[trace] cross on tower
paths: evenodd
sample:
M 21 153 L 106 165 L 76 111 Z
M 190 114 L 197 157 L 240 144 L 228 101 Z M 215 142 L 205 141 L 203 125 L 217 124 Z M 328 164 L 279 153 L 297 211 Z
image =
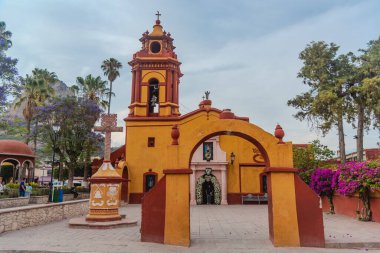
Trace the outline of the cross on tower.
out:
M 163 15 L 159 13 L 159 11 L 156 12 L 158 13 L 154 14 L 157 16 L 157 20 L 160 20 L 160 16 Z
M 123 127 L 117 127 L 117 114 L 102 114 L 101 117 L 101 126 L 98 126 L 94 127 L 94 131 L 103 132 L 105 132 L 105 141 L 104 158 L 104 162 L 106 161 L 110 161 L 111 145 L 111 132 L 121 132 L 123 131 Z

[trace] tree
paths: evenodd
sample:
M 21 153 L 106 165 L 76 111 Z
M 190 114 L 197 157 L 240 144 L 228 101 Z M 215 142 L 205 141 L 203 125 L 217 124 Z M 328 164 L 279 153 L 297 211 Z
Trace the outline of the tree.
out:
M 318 168 L 324 167 L 327 161 L 333 158 L 333 152 L 326 146 L 321 144 L 319 140 L 313 140 L 306 148 L 302 147 L 293 147 L 293 157 L 294 167 L 299 170 L 299 175 L 304 182 L 309 185 L 311 176 L 317 167 Z
M 52 86 L 52 84 L 58 81 L 58 78 L 55 72 L 50 72 L 46 69 L 42 69 L 36 68 L 32 71 L 32 78 L 36 79 L 37 80 L 42 80 L 45 86 L 46 94 L 45 96 L 40 96 L 39 99 L 40 104 L 45 104 L 46 100 L 55 95 L 55 91 Z M 37 152 L 37 146 L 38 126 L 38 117 L 36 117 L 35 120 L 35 126 L 33 136 L 34 134 L 34 151 Z
M 298 77 L 303 79 L 303 82 L 310 87 L 309 91 L 303 93 L 288 101 L 288 106 L 292 106 L 299 110 L 294 116 L 301 121 L 306 120 L 314 127 L 321 130 L 324 135 L 329 132 L 333 126 L 337 127 L 339 138 L 340 162 L 345 163 L 345 151 L 344 130 L 343 125 L 345 114 L 350 109 L 350 105 L 347 100 L 347 91 L 350 78 L 352 78 L 352 67 L 349 55 L 343 55 L 337 56 L 338 46 L 333 43 L 327 44 L 322 41 L 309 43 L 306 48 L 301 52 L 299 57 L 303 62 L 303 66 L 299 72 Z
M 108 101 L 104 100 L 105 94 L 109 91 L 106 87 L 106 81 L 103 81 L 100 76 L 96 77 L 96 78 L 91 75 L 89 75 L 84 78 L 80 77 L 77 77 L 77 85 L 70 86 L 72 87 L 71 88 L 75 93 L 78 97 L 80 94 L 86 99 L 90 100 L 94 102 L 101 107 L 105 109 L 108 105 Z
M 376 40 L 370 41 L 367 49 L 360 49 L 361 55 L 357 57 L 354 57 L 355 62 L 357 63 L 355 67 L 356 73 L 355 80 L 350 87 L 349 92 L 353 102 L 354 108 L 351 117 L 353 121 L 357 117 L 356 129 L 357 127 L 357 133 L 356 137 L 357 141 L 357 147 L 358 161 L 363 161 L 363 149 L 364 129 L 369 129 L 371 122 L 371 115 L 375 115 L 375 123 L 378 118 L 378 110 L 380 103 L 380 37 Z
M 27 123 L 27 131 L 26 144 L 28 144 L 30 139 L 31 133 L 31 123 L 34 118 L 37 106 L 41 106 L 44 104 L 41 102 L 46 100 L 42 98 L 45 98 L 49 96 L 44 81 L 35 79 L 27 75 L 23 88 L 23 92 L 19 98 L 18 97 L 14 106 L 17 107 L 24 106 L 23 115 Z
M 0 50 L 8 50 L 12 45 L 12 43 L 11 38 L 12 34 L 11 32 L 6 30 L 6 26 L 5 22 L 1 21 L 0 22 Z
M 6 26 L 5 22 L 0 21 L 0 113 L 4 113 L 7 109 L 9 105 L 8 100 L 8 95 L 14 95 L 18 93 L 19 80 L 18 76 L 18 72 L 16 66 L 18 60 L 7 56 L 5 53 L 12 45 L 11 37 L 12 33 L 6 30 Z
M 105 95 L 109 90 L 106 87 L 106 81 L 103 81 L 100 76 L 96 77 L 96 78 L 91 75 L 89 75 L 84 78 L 80 77 L 77 77 L 77 85 L 72 86 L 71 88 L 77 95 L 81 94 L 83 99 L 89 100 L 93 102 L 99 106 L 105 109 L 108 105 L 107 101 L 103 99 Z M 86 152 L 85 154 L 84 173 L 83 175 L 85 184 L 87 184 L 87 180 L 89 173 L 90 155 L 96 148 L 94 141 L 94 138 L 90 138 L 86 140 L 85 147 Z M 93 125 L 96 124 L 94 120 Z
M 93 101 L 81 99 L 74 97 L 67 97 L 63 98 L 54 98 L 49 104 L 39 108 L 39 118 L 44 127 L 43 135 L 48 136 L 52 133 L 52 126 L 56 124 L 60 126 L 58 143 L 57 146 L 57 152 L 61 158 L 64 158 L 65 165 L 67 166 L 69 174 L 69 187 L 73 186 L 74 171 L 81 164 L 81 159 L 84 155 L 86 148 L 86 141 L 90 138 L 94 138 L 91 130 L 101 111 L 97 105 Z M 53 140 L 50 137 L 50 142 Z
M 113 58 L 109 58 L 111 59 L 104 60 L 102 65 L 101 66 L 102 70 L 104 71 L 104 75 L 107 76 L 110 83 L 109 95 L 108 110 L 108 114 L 110 114 L 111 99 L 112 91 L 112 84 L 115 79 L 119 76 L 120 76 L 119 69 L 122 68 L 122 64 L 117 60 Z

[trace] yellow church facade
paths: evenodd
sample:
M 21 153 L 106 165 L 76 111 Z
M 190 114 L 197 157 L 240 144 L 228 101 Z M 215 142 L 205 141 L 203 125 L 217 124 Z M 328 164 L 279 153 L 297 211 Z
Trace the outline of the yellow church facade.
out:
M 180 79 L 182 74 L 171 34 L 164 31 L 158 18 L 151 33 L 145 32 L 140 40 L 142 47 L 129 63 L 132 68 L 131 99 L 128 116 L 124 119 L 126 128 L 125 151 L 125 158 L 118 162 L 117 169 L 123 179 L 121 185 L 121 199 L 130 203 L 142 203 L 141 241 L 190 246 L 190 204 L 243 204 L 247 196 L 262 196 L 268 203 L 268 215 L 269 237 L 275 246 L 305 246 L 324 247 L 323 219 L 318 197 L 298 176 L 293 166 L 292 151 L 292 142 L 283 142 L 284 132 L 278 124 L 272 134 L 249 122 L 249 118 L 237 116 L 228 109 L 222 110 L 213 107 L 208 91 L 196 110 L 181 116 L 179 104 Z
M 212 101 L 208 98 L 209 92 L 206 98 L 200 102 L 198 109 L 185 115 L 180 115 L 179 106 L 179 92 L 181 72 L 180 64 L 174 51 L 173 39 L 170 34 L 164 31 L 158 19 L 151 33 L 145 32 L 140 40 L 143 48 L 135 54 L 129 63 L 132 68 L 132 92 L 129 117 L 125 118 L 126 126 L 126 158 L 128 170 L 129 191 L 129 203 L 141 203 L 141 199 L 145 193 L 163 177 L 163 170 L 178 167 L 189 168 L 196 148 L 202 148 L 203 143 L 191 143 L 194 139 L 202 137 L 206 132 L 200 125 L 222 119 L 233 122 L 239 121 L 243 125 L 249 127 L 253 126 L 246 117 L 238 117 L 228 110 L 220 110 L 212 107 Z M 262 148 L 245 139 L 227 132 L 220 135 L 218 144 L 225 154 L 220 160 L 225 163 L 225 182 L 217 181 L 226 196 L 229 204 L 242 204 L 242 197 L 249 194 L 256 195 L 265 195 L 267 186 L 266 177 L 264 173 L 265 168 L 269 166 L 269 161 L 261 152 Z M 281 163 L 292 168 L 291 143 L 282 143 L 281 148 L 286 150 L 286 154 L 281 156 Z M 178 138 L 181 148 L 179 155 L 171 153 L 173 126 L 177 126 Z M 196 170 L 205 170 L 213 167 L 213 159 L 204 158 L 203 167 Z M 259 129 L 262 134 L 270 138 L 277 146 L 278 138 Z M 191 188 L 194 194 L 197 177 L 192 180 Z M 218 147 L 212 147 L 211 152 L 215 152 Z M 207 142 L 207 138 L 201 141 Z M 277 161 L 271 161 L 273 165 Z M 188 157 L 190 151 L 190 160 Z

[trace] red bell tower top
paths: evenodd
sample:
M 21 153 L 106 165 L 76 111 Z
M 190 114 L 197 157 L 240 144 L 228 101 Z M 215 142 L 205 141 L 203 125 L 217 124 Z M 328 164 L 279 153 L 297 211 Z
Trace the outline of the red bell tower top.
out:
M 147 31 L 143 34 L 140 40 L 142 44 L 141 50 L 135 53 L 132 60 L 128 63 L 132 68 L 132 92 L 129 117 L 158 117 L 179 116 L 179 89 L 180 77 L 183 75 L 180 70 L 180 63 L 177 59 L 177 55 L 174 51 L 173 39 L 170 34 L 163 30 L 159 17 L 161 14 L 157 12 L 157 19 L 151 33 Z

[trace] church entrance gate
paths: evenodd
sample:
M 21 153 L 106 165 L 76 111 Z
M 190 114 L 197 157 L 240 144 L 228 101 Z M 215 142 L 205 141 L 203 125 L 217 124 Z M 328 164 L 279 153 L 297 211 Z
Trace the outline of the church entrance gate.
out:
M 142 241 L 153 241 L 175 245 L 190 246 L 190 212 L 189 197 L 190 193 L 189 176 L 192 172 L 188 167 L 193 153 L 199 145 L 209 138 L 219 135 L 235 135 L 252 142 L 260 151 L 267 163 L 266 171 L 267 175 L 268 198 L 269 236 L 274 246 L 283 246 L 298 247 L 303 246 L 324 247 L 324 235 L 322 213 L 319 203 L 319 199 L 316 195 L 297 175 L 292 163 L 292 148 L 291 143 L 282 143 L 277 138 L 258 127 L 245 121 L 229 119 L 217 120 L 208 120 L 204 118 L 201 123 L 192 125 L 189 129 L 185 125 L 181 127 L 179 145 L 168 145 L 166 165 L 170 168 L 178 168 L 164 170 L 165 177 L 144 197 L 142 208 Z M 157 211 L 149 211 L 150 201 L 160 199 L 164 209 L 159 211 L 162 219 L 160 224 L 155 224 L 149 217 L 157 215 Z M 147 223 L 148 218 L 151 222 Z

